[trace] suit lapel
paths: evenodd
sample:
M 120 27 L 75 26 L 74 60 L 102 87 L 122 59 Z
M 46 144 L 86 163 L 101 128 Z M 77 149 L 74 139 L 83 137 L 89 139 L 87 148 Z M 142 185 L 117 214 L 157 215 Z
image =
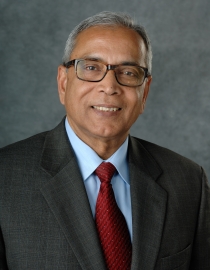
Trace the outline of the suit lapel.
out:
M 41 188 L 41 191 L 64 233 L 69 244 L 83 269 L 106 269 L 92 214 L 83 181 L 74 155 L 64 128 L 64 120 L 60 125 L 48 134 L 46 138 L 41 164 L 42 168 L 53 177 L 51 179 L 46 185 Z
M 156 182 L 157 178 L 161 175 L 162 172 L 156 162 L 138 140 L 131 137 L 129 143 L 129 164 L 131 188 L 132 211 L 133 225 L 133 246 L 132 269 L 145 269 L 150 270 L 154 269 L 160 246 L 166 210 L 167 194 Z

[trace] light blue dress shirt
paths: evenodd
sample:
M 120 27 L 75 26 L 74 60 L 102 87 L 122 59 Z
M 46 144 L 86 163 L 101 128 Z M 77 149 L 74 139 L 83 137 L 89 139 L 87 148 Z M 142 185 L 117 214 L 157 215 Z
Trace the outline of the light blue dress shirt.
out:
M 132 240 L 132 218 L 131 207 L 130 188 L 129 171 L 127 159 L 128 137 L 118 150 L 108 159 L 104 160 L 99 157 L 96 152 L 81 140 L 79 138 L 74 132 L 70 126 L 66 117 L 65 125 L 68 136 L 76 156 L 77 160 L 84 182 L 89 201 L 93 216 L 95 219 L 95 210 L 97 198 L 100 187 L 100 181 L 98 177 L 94 174 L 95 169 L 104 161 L 107 162 L 111 162 L 115 166 L 117 170 L 113 177 L 111 181 L 115 196 L 118 206 L 124 215 L 127 223 L 131 238 Z

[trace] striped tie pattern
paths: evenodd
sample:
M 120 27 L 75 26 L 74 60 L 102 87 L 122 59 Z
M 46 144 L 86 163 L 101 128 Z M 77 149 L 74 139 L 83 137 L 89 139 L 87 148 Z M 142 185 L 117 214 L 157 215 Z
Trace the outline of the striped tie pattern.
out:
M 98 231 L 99 237 L 107 266 L 108 270 L 119 270 L 117 269 L 126 270 L 131 269 L 132 246 L 128 229 L 125 218 L 120 210 L 117 205 L 111 183 L 111 179 L 116 170 L 113 164 L 104 162 L 95 170 L 95 174 L 100 178 L 101 184 L 96 204 L 96 226 Z

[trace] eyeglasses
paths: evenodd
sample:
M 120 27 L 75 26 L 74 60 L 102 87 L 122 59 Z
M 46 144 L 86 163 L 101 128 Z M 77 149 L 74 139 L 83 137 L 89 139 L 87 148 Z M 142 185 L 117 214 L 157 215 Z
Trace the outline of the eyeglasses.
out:
M 85 81 L 92 82 L 98 82 L 102 80 L 106 75 L 109 70 L 113 70 L 115 74 L 115 77 L 117 81 L 120 85 L 134 87 L 141 86 L 146 78 L 150 75 L 147 68 L 139 66 L 135 64 L 131 64 L 109 65 L 111 64 L 106 65 L 103 63 L 97 60 L 87 59 L 75 59 L 63 64 L 66 68 L 71 68 L 69 67 L 74 66 L 76 74 L 78 79 Z

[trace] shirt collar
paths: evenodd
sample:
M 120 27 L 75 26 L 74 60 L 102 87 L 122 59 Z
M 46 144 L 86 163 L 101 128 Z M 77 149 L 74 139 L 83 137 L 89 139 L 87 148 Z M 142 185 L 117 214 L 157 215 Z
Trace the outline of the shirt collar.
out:
M 68 122 L 67 117 L 65 121 L 65 126 L 69 140 L 70 140 L 71 144 L 76 156 L 81 173 L 84 180 L 85 181 L 95 170 L 104 160 L 99 157 L 96 152 L 81 140 L 74 132 Z M 129 137 L 127 137 L 124 143 L 118 149 L 109 159 L 105 160 L 107 162 L 111 162 L 116 168 L 118 172 L 124 181 L 130 184 L 129 177 L 128 165 L 127 160 L 128 138 Z

